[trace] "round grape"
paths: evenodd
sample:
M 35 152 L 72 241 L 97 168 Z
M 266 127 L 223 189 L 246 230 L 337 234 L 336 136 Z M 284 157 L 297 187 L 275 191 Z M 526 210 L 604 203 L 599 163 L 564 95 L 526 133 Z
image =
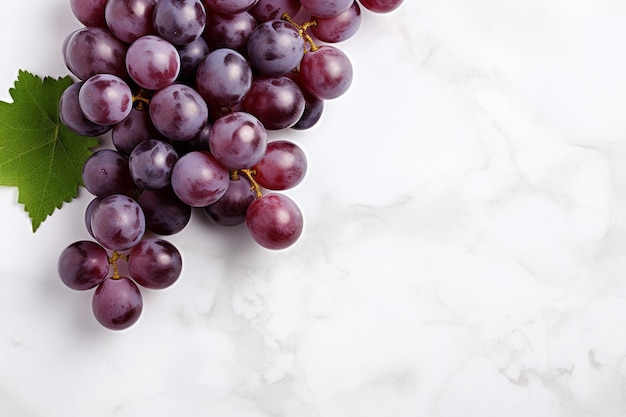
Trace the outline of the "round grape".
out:
M 143 299 L 138 287 L 132 280 L 126 277 L 121 277 L 117 279 L 109 278 L 100 283 L 93 295 L 92 302 L 92 308 L 94 316 L 99 323 L 106 328 L 112 330 L 123 330 L 128 328 L 137 322 L 143 310 Z
M 184 84 L 177 83 L 169 86 L 155 93 L 150 101 L 149 110 L 151 120 L 157 130 L 168 139 L 176 141 L 183 141 L 192 139 L 200 133 L 208 121 L 208 107 L 205 101 L 196 90 Z
M 265 153 L 267 146 L 267 133 L 262 123 L 255 117 L 249 113 L 241 112 L 233 112 L 222 117 L 216 120 L 212 127 L 209 138 L 209 147 L 216 160 L 227 168 L 234 169 L 249 168 L 258 162 Z
M 143 240 L 130 251 L 128 259 L 128 270 L 131 277 L 141 286 L 152 289 L 162 289 L 172 286 L 178 279 L 182 270 L 182 258 L 180 253 L 176 247 L 171 243 L 162 239 L 154 238 Z
M 59 103 L 59 116 L 63 124 L 70 130 L 79 135 L 91 137 L 99 136 L 111 130 L 111 126 L 97 124 L 86 118 L 80 107 L 78 97 L 82 82 L 76 82 L 65 89 L 60 98 Z
M 61 252 L 58 259 L 57 270 L 61 280 L 67 287 L 76 290 L 87 290 L 95 287 L 105 280 L 110 268 L 107 252 L 102 246 L 94 242 L 82 240 L 72 243 Z
M 305 176 L 307 169 L 307 161 L 305 153 L 299 146 L 292 142 L 284 140 L 277 140 L 269 143 L 265 154 L 261 160 L 254 166 L 256 173 L 255 179 L 260 186 L 270 190 L 285 190 L 293 188 L 301 182 Z
M 229 175 L 228 169 L 218 163 L 212 154 L 204 151 L 192 151 L 179 158 L 173 169 L 171 179 L 172 188 L 180 200 L 192 207 L 203 207 L 213 203 L 219 199 L 226 191 L 228 187 Z
M 304 56 L 301 62 L 300 69 L 300 74 L 302 86 L 313 95 L 319 98 L 327 100 L 337 98 L 347 91 L 352 82 L 353 74 L 352 66 L 349 59 L 343 52 L 331 45 L 323 45 L 314 51 L 311 51 Z
M 201 0 L 159 0 L 156 5 L 153 14 L 153 22 L 158 34 L 176 46 L 180 46 L 190 43 L 201 35 L 206 25 L 206 12 L 203 4 Z
M 165 142 L 155 139 L 149 139 L 138 144 L 131 153 L 128 162 L 130 174 L 135 184 L 139 187 L 145 190 L 154 190 L 163 188 L 169 185 L 171 173 L 173 167 L 178 158 L 178 155 L 172 146 Z
M 88 119 L 95 123 L 103 125 L 113 125 L 122 121 L 129 115 L 132 109 L 133 94 L 128 85 L 121 79 L 115 75 L 105 74 L 97 74 L 85 81 L 79 92 L 79 100 L 80 108 Z
M 266 75 L 282 75 L 291 71 L 296 68 L 302 59 L 304 54 L 304 40 L 300 35 L 297 28 L 293 25 L 285 21 L 279 20 L 273 20 L 258 25 L 249 37 L 247 46 L 248 56 L 253 66 L 260 72 Z
M 298 240 L 302 233 L 303 229 L 303 217 L 299 208 L 293 200 L 286 196 L 281 194 L 267 194 L 258 198 L 251 203 L 247 211 L 246 218 L 246 224 L 252 238 L 260 245 L 268 249 L 277 250 L 284 249 L 292 245 Z
M 107 249 L 119 251 L 129 249 L 136 245 L 140 241 L 144 234 L 145 230 L 145 218 L 142 210 L 138 203 L 128 196 L 117 194 L 113 194 L 102 199 L 93 209 L 91 217 L 91 228 L 94 236 L 99 243 Z
M 244 179 L 240 176 L 237 180 L 230 180 L 228 188 L 223 196 L 219 200 L 205 208 L 206 213 L 215 221 L 219 224 L 225 226 L 235 226 L 245 222 L 246 214 L 247 210 L 251 203 L 255 200 L 256 196 L 248 180 Z
M 196 72 L 196 89 L 205 100 L 209 106 L 220 107 L 230 107 L 240 102 L 246 95 L 250 89 L 252 81 L 252 71 L 248 62 L 241 54 L 234 50 L 225 48 L 221 48 L 213 51 L 206 56 L 199 64 Z
M 132 80 L 140 86 L 149 90 L 159 90 L 174 83 L 178 76 L 180 71 L 181 65 L 180 57 L 176 48 L 170 43 L 161 37 L 153 35 L 147 35 L 139 38 L 132 43 L 129 47 L 126 56 L 125 63 L 128 73 Z

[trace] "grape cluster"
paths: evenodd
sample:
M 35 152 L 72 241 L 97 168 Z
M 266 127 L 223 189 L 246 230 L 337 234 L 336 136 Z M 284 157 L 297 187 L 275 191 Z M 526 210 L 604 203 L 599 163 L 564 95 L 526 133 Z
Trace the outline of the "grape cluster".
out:
M 226 226 L 245 224 L 253 240 L 269 250 L 285 249 L 297 242 L 303 230 L 303 215 L 297 204 L 282 192 L 299 185 L 307 171 L 307 157 L 296 143 L 285 140 L 269 140 L 269 131 L 288 129 L 309 129 L 319 121 L 326 101 L 343 95 L 352 83 L 353 68 L 348 58 L 335 44 L 353 36 L 361 24 L 361 6 L 378 13 L 391 12 L 403 2 L 399 0 L 69 0 L 74 15 L 85 26 L 68 34 L 62 47 L 64 62 L 77 81 L 64 91 L 58 104 L 61 121 L 75 133 L 85 136 L 100 136 L 110 131 L 113 149 L 100 149 L 91 155 L 83 166 L 83 185 L 94 197 L 85 212 L 85 226 L 95 241 L 85 240 L 70 244 L 59 256 L 58 271 L 63 283 L 75 290 L 96 289 L 93 298 L 93 313 L 102 326 L 119 331 L 137 322 L 143 307 L 138 285 L 156 290 L 171 286 L 181 275 L 182 263 L 180 252 L 162 237 L 180 232 L 189 222 L 193 208 L 199 208 L 217 223 Z

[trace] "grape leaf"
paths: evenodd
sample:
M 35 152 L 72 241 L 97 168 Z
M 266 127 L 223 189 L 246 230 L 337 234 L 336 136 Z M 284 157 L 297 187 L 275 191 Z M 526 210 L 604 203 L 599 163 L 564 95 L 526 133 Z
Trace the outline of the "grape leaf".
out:
M 77 196 L 78 186 L 82 184 L 82 168 L 85 161 L 92 153 L 91 149 L 100 143 L 98 139 L 79 136 L 71 131 L 61 123 L 58 113 L 58 103 L 63 91 L 72 84 L 72 79 L 68 76 L 56 79 L 49 77 L 43 79 L 26 71 L 20 70 L 14 86 L 9 91 L 14 103 L 0 102 L 0 185 L 18 187 L 18 202 L 23 205 L 31 220 L 33 233 L 37 230 L 43 221 L 57 208 L 61 208 L 63 202 L 68 202 Z

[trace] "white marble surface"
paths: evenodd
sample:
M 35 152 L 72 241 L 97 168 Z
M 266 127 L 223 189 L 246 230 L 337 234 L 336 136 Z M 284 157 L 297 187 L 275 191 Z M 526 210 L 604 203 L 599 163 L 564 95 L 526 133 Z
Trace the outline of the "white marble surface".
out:
M 144 314 L 130 330 L 116 333 L 101 328 L 92 317 L 89 295 L 66 289 L 55 275 L 58 252 L 75 240 L 88 238 L 81 221 L 87 193 L 51 216 L 34 235 L 12 189 L 0 188 L 0 416 L 375 417 L 614 417 L 626 415 L 626 128 L 626 3 L 621 0 L 442 0 L 434 2 L 407 0 L 399 11 L 381 16 L 366 14 L 361 33 L 340 47 L 351 57 L 357 74 L 348 94 L 330 103 L 320 125 L 308 132 L 286 132 L 272 136 L 294 139 L 307 151 L 310 168 L 305 182 L 288 194 L 300 204 L 307 222 L 301 241 L 287 251 L 269 252 L 253 244 L 245 229 L 224 230 L 196 216 L 189 228 L 171 239 L 183 252 L 185 265 L 181 281 L 164 292 L 145 292 Z M 6 101 L 19 67 L 43 75 L 66 75 L 59 50 L 65 35 L 77 26 L 66 0 L 25 0 L 0 3 L 0 99 Z

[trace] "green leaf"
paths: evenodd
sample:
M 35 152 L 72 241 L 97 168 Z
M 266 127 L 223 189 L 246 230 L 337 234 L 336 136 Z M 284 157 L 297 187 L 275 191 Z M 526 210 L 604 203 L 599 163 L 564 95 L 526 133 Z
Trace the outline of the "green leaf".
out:
M 33 233 L 54 210 L 77 196 L 78 186 L 82 184 L 82 168 L 85 161 L 92 153 L 91 149 L 98 145 L 99 139 L 80 136 L 72 132 L 61 123 L 58 113 L 58 103 L 63 91 L 72 84 L 72 79 L 68 76 L 56 79 L 48 77 L 43 79 L 20 69 L 14 88 L 9 90 L 13 103 L 0 102 L 0 185 L 18 187 L 18 202 L 22 204 L 31 219 Z

